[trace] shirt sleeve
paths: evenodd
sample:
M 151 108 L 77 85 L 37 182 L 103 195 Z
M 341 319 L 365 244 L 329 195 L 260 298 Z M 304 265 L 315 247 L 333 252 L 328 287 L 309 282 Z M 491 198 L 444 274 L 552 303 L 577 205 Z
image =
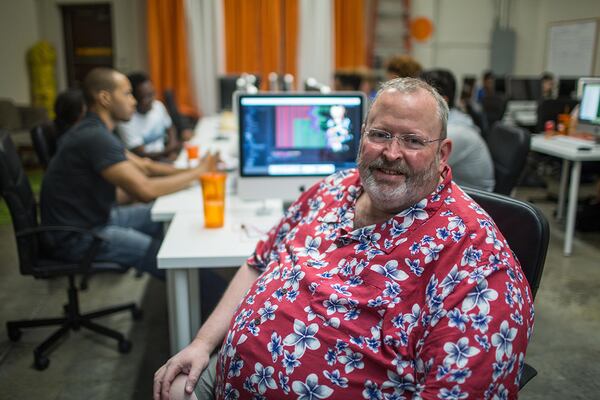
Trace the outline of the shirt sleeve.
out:
M 516 398 L 527 345 L 533 324 L 533 304 L 527 283 L 519 268 L 514 265 L 498 268 L 489 267 L 477 280 L 465 277 L 447 297 L 443 298 L 443 290 L 429 286 L 429 303 L 424 309 L 423 321 L 427 321 L 431 326 L 424 328 L 422 348 L 416 350 L 417 365 L 423 365 L 422 371 L 416 371 L 421 377 L 423 398 L 460 398 L 465 393 L 470 398 Z
M 297 200 L 289 207 L 284 216 L 267 234 L 263 239 L 259 240 L 252 255 L 245 261 L 249 266 L 261 272 L 265 270 L 271 260 L 277 260 L 278 248 L 282 246 L 288 232 L 296 225 L 295 218 L 296 214 L 301 212 L 304 207 L 308 207 L 307 202 L 319 190 L 319 183 L 317 183 L 301 194 Z
M 87 154 L 92 167 L 96 172 L 100 173 L 105 169 L 119 162 L 126 161 L 125 150 L 122 143 L 112 134 L 109 134 L 105 132 L 99 132 L 98 134 L 94 135 L 92 140 L 88 141 L 87 146 L 84 150 Z

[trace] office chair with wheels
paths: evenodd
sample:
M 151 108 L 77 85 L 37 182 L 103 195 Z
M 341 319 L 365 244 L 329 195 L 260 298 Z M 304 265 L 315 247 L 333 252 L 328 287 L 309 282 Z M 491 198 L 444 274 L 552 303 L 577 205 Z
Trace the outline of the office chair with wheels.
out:
M 103 239 L 91 231 L 75 227 L 63 226 L 42 227 L 38 225 L 36 202 L 16 150 L 8 132 L 0 130 L 0 194 L 9 207 L 16 239 L 20 271 L 24 275 L 30 275 L 37 279 L 49 279 L 57 277 L 68 277 L 68 302 L 64 307 L 65 316 L 56 318 L 10 321 L 5 324 L 11 341 L 20 340 L 22 328 L 57 325 L 61 327 L 34 349 L 34 366 L 41 371 L 49 366 L 47 353 L 51 346 L 71 330 L 78 330 L 83 327 L 117 340 L 119 352 L 124 353 L 130 352 L 131 344 L 121 333 L 93 322 L 96 318 L 123 311 L 130 311 L 135 320 L 141 317 L 141 311 L 133 302 L 84 314 L 80 312 L 75 276 L 84 274 L 95 266 L 93 259 Z M 49 256 L 47 234 L 54 231 L 69 232 L 79 235 L 88 235 L 94 238 L 85 256 L 78 262 L 70 262 Z
M 514 187 L 516 186 L 524 168 L 530 147 L 531 138 L 529 133 L 523 129 L 517 127 L 505 125 L 501 123 L 496 123 L 490 131 L 487 138 L 487 142 L 494 165 L 495 177 L 495 185 L 494 192 L 506 195 L 510 195 Z
M 51 159 L 54 155 L 56 151 L 56 137 L 54 125 L 50 123 L 37 125 L 31 129 L 30 133 L 33 146 L 37 157 L 44 170 L 47 168 Z
M 549 240 L 549 228 L 548 221 L 538 208 L 526 202 L 502 195 L 469 188 L 464 188 L 465 192 L 472 198 L 490 215 L 505 238 L 514 254 L 519 261 L 530 287 L 534 299 L 539 287 L 545 261 Z M 531 379 L 537 375 L 537 371 L 529 364 L 525 363 L 520 383 L 520 388 L 524 387 Z

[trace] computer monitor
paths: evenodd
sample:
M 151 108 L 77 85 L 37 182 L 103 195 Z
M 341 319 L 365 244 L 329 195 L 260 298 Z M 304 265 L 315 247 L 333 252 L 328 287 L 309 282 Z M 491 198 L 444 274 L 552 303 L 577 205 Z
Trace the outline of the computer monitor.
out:
M 576 98 L 578 78 L 570 77 L 572 78 L 560 77 L 558 84 L 558 89 L 557 98 L 568 98 L 572 99 Z
M 526 101 L 538 101 L 541 97 L 541 80 L 538 78 L 514 77 L 509 77 L 507 81 L 508 96 L 509 100 Z
M 277 198 L 287 201 L 294 201 L 300 193 L 322 178 L 340 170 L 355 167 L 360 138 L 361 127 L 364 122 L 367 101 L 364 93 L 353 92 L 324 93 L 267 93 L 253 94 L 237 93 L 235 102 L 239 131 L 239 153 L 240 157 L 239 178 L 237 188 L 239 198 L 251 200 Z
M 494 92 L 499 95 L 505 95 L 506 93 L 506 80 L 505 76 L 495 76 L 494 81 Z
M 233 95 L 236 90 L 241 89 L 238 86 L 238 80 L 242 77 L 249 77 L 255 82 L 244 82 L 244 87 L 246 83 L 252 83 L 256 88 L 260 87 L 260 77 L 256 75 L 243 74 L 225 75 L 219 77 L 219 99 L 220 111 L 233 111 Z
M 581 132 L 588 132 L 593 133 L 596 137 L 600 137 L 600 81 L 591 81 L 585 82 L 582 83 L 581 101 L 579 107 L 578 122 L 578 126 L 577 130 Z

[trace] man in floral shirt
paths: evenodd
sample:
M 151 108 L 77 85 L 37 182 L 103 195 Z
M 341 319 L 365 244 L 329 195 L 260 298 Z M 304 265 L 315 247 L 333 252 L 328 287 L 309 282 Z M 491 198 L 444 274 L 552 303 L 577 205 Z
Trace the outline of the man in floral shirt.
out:
M 504 399 L 516 397 L 528 339 L 534 322 L 531 293 L 522 270 L 492 219 L 453 182 L 447 162 L 452 143 L 446 138 L 447 104 L 433 89 L 422 81 L 407 78 L 388 81 L 381 89 L 366 119 L 358 159 L 358 170 L 343 171 L 325 179 L 304 193 L 290 208 L 237 273 L 214 313 L 200 330 L 195 340 L 156 372 L 154 398 L 182 398 L 185 392 L 191 393 L 213 350 L 222 345 L 217 357 L 215 397 L 219 399 L 448 399 Z M 196 391 L 198 398 L 205 398 L 204 392 Z

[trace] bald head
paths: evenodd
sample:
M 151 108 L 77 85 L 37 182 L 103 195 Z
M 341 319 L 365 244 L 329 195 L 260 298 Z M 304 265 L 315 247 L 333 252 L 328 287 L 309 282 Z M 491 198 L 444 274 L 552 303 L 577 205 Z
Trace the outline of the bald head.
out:
M 97 101 L 98 94 L 103 91 L 113 92 L 117 86 L 117 82 L 116 78 L 119 73 L 111 68 L 98 67 L 91 70 L 86 76 L 83 83 L 83 89 L 85 100 L 88 106 L 93 106 Z

